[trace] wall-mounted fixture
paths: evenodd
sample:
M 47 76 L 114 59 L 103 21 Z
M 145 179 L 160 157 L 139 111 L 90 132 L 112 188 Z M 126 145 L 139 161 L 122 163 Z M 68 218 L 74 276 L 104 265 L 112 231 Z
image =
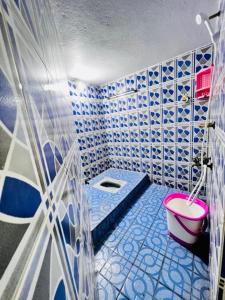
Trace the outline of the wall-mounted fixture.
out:
M 196 89 L 195 94 L 196 92 L 196 98 L 199 100 L 206 100 L 209 98 L 210 94 L 211 78 L 212 80 L 213 65 L 210 66 L 210 67 L 202 69 L 202 70 L 197 73 L 196 72 L 195 79 L 196 85 Z

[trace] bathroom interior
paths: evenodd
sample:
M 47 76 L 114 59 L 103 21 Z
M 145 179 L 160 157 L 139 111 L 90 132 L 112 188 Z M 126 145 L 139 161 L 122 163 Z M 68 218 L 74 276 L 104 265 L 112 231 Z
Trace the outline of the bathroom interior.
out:
M 116 1 L 66 0 L 0 0 L 0 246 L 0 300 L 24 299 L 131 300 L 146 299 L 221 300 L 225 298 L 225 96 L 225 0 Z

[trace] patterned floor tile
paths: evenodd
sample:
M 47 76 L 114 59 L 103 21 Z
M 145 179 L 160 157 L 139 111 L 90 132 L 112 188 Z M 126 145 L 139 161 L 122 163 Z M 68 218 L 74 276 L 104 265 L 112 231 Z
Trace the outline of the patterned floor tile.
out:
M 137 225 L 141 225 L 147 228 L 151 228 L 152 225 L 154 220 L 154 216 L 150 215 L 149 213 L 145 211 L 141 211 L 137 216 L 133 224 Z
M 135 202 L 132 206 L 132 210 L 133 209 L 137 211 L 139 211 L 142 207 L 143 209 L 143 203 L 140 201 Z
M 156 216 L 157 219 L 161 219 L 167 222 L 166 216 L 167 218 L 166 214 L 166 210 L 164 206 L 161 206 L 157 214 L 157 218 Z
M 209 280 L 205 279 L 204 277 L 193 274 L 192 283 L 192 291 L 191 300 L 193 299 L 196 300 L 208 300 L 210 299 L 209 284 L 210 286 Z
M 181 298 L 170 290 L 165 286 L 160 283 L 158 283 L 153 299 L 156 300 L 180 300 L 183 298 Z
M 158 212 L 160 206 L 157 204 L 155 204 L 151 203 L 153 204 L 148 204 L 144 205 L 142 211 L 148 212 L 148 214 L 152 216 L 156 216 Z
M 106 279 L 110 281 L 110 283 L 117 287 L 119 289 L 121 288 L 131 268 L 131 263 L 129 262 L 124 258 L 115 253 L 111 256 L 111 257 L 106 263 L 103 268 L 102 267 L 101 273 Z
M 139 251 L 141 246 L 139 242 L 134 239 L 130 236 L 129 235 L 125 235 L 117 246 L 114 251 L 116 252 L 123 257 L 125 257 L 129 262 L 133 263 Z
M 109 248 L 105 246 L 102 246 L 100 250 L 95 254 L 95 269 L 96 271 L 100 271 L 101 269 L 112 254 L 112 250 Z
M 151 228 L 151 230 L 155 231 L 161 234 L 166 234 L 164 235 L 168 234 L 168 228 L 166 220 L 158 219 L 156 217 Z
M 141 225 L 135 224 L 133 224 L 128 230 L 126 234 L 127 235 L 131 238 L 138 242 L 138 243 L 142 244 L 142 243 L 144 240 L 148 232 L 148 229 L 145 227 Z
M 198 256 L 194 256 L 193 263 L 194 267 L 193 268 L 193 272 L 200 276 L 202 276 L 206 279 L 210 278 L 209 277 L 209 274 L 208 265 L 203 262 Z
M 160 274 L 164 258 L 161 254 L 149 248 L 144 246 L 140 251 L 134 263 L 135 265 L 136 266 L 142 270 L 150 275 L 157 280 Z
M 127 278 L 123 287 L 122 291 L 128 298 L 133 300 L 146 299 L 153 299 L 153 295 L 157 284 L 156 280 L 136 267 L 137 266 L 132 266 L 131 270 Z
M 171 239 L 168 239 L 168 244 L 166 253 L 166 257 L 170 259 L 191 270 L 192 272 L 193 268 L 193 254 L 187 249 L 175 241 Z
M 119 293 L 119 291 L 109 282 L 100 274 L 98 274 L 97 279 L 97 291 L 98 289 L 99 300 L 115 300 L 117 297 Z
M 191 294 L 192 276 L 192 272 L 186 268 L 171 260 L 167 258 L 165 258 L 163 265 L 161 274 L 159 280 L 162 284 L 166 286 L 171 290 L 180 296 L 187 300 L 191 299 Z
M 145 241 L 144 239 L 144 244 L 148 247 L 152 249 L 157 252 L 162 253 L 160 254 L 165 255 L 167 247 L 168 240 L 168 236 L 167 235 L 163 235 L 151 230 L 150 230 L 147 235 Z
M 127 213 L 126 216 L 126 220 L 127 218 L 130 222 L 134 221 L 135 217 L 138 215 L 140 210 L 138 208 L 138 210 L 134 208 L 133 210 L 132 206 Z
M 107 238 L 104 243 L 104 245 L 112 249 L 115 249 L 118 244 L 123 237 L 124 236 L 124 232 L 120 232 L 122 231 L 116 228 L 115 230 L 111 232 Z

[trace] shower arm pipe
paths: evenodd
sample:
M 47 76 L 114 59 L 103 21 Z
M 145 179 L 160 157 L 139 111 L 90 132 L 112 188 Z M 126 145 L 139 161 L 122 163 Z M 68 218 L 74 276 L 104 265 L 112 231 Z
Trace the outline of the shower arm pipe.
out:
M 192 198 L 189 204 L 190 207 L 194 202 L 196 198 L 199 193 L 201 188 L 203 185 L 206 177 L 207 171 L 207 165 L 204 165 L 203 171 L 202 174 L 203 174 L 201 180 L 201 181 L 195 194 Z M 188 199 L 189 201 L 189 198 Z
M 221 13 L 220 9 L 218 12 L 208 17 L 209 20 L 214 19 L 216 17 L 220 17 Z

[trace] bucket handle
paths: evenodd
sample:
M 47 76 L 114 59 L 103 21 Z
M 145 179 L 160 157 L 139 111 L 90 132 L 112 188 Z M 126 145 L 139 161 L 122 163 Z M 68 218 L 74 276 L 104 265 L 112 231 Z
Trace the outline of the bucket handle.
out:
M 204 219 L 203 223 L 204 222 L 201 230 L 197 232 L 195 232 L 189 229 L 180 219 L 175 213 L 174 216 L 183 229 L 189 233 L 190 234 L 194 236 L 199 236 L 200 234 L 206 230 L 207 226 L 207 223 Z

